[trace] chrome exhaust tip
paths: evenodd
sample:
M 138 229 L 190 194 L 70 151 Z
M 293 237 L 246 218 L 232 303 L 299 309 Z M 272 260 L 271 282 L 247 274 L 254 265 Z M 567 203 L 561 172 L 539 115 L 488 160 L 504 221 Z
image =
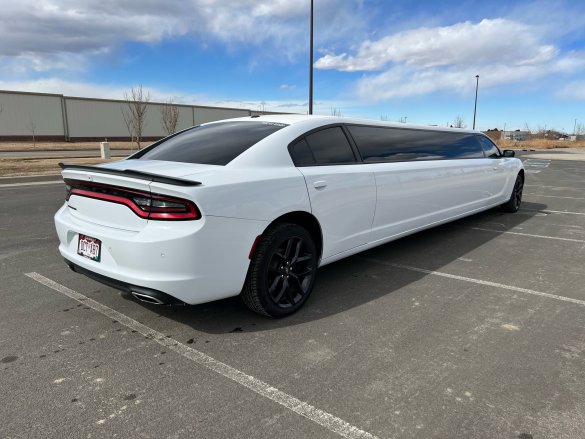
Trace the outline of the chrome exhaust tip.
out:
M 142 293 L 131 291 L 132 296 L 136 298 L 137 300 L 148 303 L 158 305 L 164 305 L 165 303 L 161 300 L 160 299 L 153 296 Z

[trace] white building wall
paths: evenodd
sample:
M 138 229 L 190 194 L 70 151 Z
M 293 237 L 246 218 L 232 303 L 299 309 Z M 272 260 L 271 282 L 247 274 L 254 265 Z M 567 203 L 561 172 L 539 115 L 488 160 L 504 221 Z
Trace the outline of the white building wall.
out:
M 94 100 L 75 98 L 67 98 L 65 99 L 70 137 L 128 137 L 129 134 L 122 116 L 122 110 L 123 106 L 121 102 Z
M 196 125 L 217 120 L 249 116 L 251 114 L 249 110 L 241 109 L 230 109 L 207 107 L 195 107 L 195 123 Z
M 31 121 L 35 126 L 36 136 L 44 136 L 78 138 L 130 138 L 121 110 L 128 107 L 125 101 L 72 97 L 65 97 L 61 95 L 5 91 L 0 90 L 0 101 L 3 111 L 0 115 L 0 137 L 22 137 L 31 135 Z M 177 105 L 179 109 L 179 117 L 177 131 L 196 125 L 217 120 L 248 116 L 257 113 L 246 109 L 185 105 Z M 148 106 L 143 137 L 162 137 L 166 135 L 161 120 L 163 104 L 150 102 Z
M 55 136 L 63 136 L 64 132 L 63 119 L 61 109 L 61 103 L 62 97 L 58 95 L 53 95 L 35 94 L 12 92 L 0 92 L 0 105 L 2 109 L 0 116 L 0 136 L 32 136 L 33 126 L 36 135 Z

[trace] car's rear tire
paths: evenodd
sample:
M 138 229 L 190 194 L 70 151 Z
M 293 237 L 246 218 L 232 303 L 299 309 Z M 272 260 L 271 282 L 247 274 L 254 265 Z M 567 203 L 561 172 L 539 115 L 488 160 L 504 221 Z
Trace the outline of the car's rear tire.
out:
M 505 203 L 500 206 L 501 209 L 506 212 L 514 213 L 519 210 L 522 199 L 522 194 L 524 183 L 524 179 L 522 175 L 518 174 L 509 200 Z
M 269 227 L 262 236 L 252 257 L 246 280 L 241 296 L 245 304 L 253 311 L 268 316 L 278 318 L 287 316 L 297 311 L 307 300 L 313 288 L 316 276 L 318 256 L 316 247 L 312 237 L 307 230 L 298 225 L 289 223 L 280 223 Z

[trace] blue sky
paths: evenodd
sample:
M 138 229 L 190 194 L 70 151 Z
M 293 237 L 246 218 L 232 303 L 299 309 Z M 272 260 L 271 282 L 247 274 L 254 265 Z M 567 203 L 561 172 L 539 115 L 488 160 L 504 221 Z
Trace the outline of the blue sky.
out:
M 447 125 L 460 115 L 471 128 L 476 74 L 480 75 L 477 120 L 477 129 L 551 128 L 572 132 L 575 120 L 585 124 L 585 0 L 516 1 L 510 0 L 465 1 L 349 0 L 315 0 L 315 113 L 330 115 L 334 109 L 344 115 L 393 120 L 404 118 L 413 123 Z M 308 96 L 308 58 L 309 0 L 18 0 L 0 0 L 0 88 L 119 99 L 133 86 L 142 84 L 156 101 L 171 99 L 178 102 L 306 113 Z

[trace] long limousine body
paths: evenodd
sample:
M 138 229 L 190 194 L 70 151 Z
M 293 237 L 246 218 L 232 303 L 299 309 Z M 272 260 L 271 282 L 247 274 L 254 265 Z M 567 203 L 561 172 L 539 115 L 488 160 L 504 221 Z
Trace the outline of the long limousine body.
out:
M 421 230 L 498 206 L 513 213 L 519 208 L 524 180 L 523 166 L 511 150 L 502 153 L 488 137 L 475 131 L 318 116 L 283 115 L 240 118 L 199 125 L 163 139 L 124 160 L 97 166 L 62 165 L 67 191 L 66 202 L 54 217 L 62 255 L 71 269 L 129 293 L 144 301 L 160 304 L 182 303 L 197 304 L 240 294 L 246 304 L 256 312 L 278 318 L 299 310 L 313 289 L 318 267 Z

